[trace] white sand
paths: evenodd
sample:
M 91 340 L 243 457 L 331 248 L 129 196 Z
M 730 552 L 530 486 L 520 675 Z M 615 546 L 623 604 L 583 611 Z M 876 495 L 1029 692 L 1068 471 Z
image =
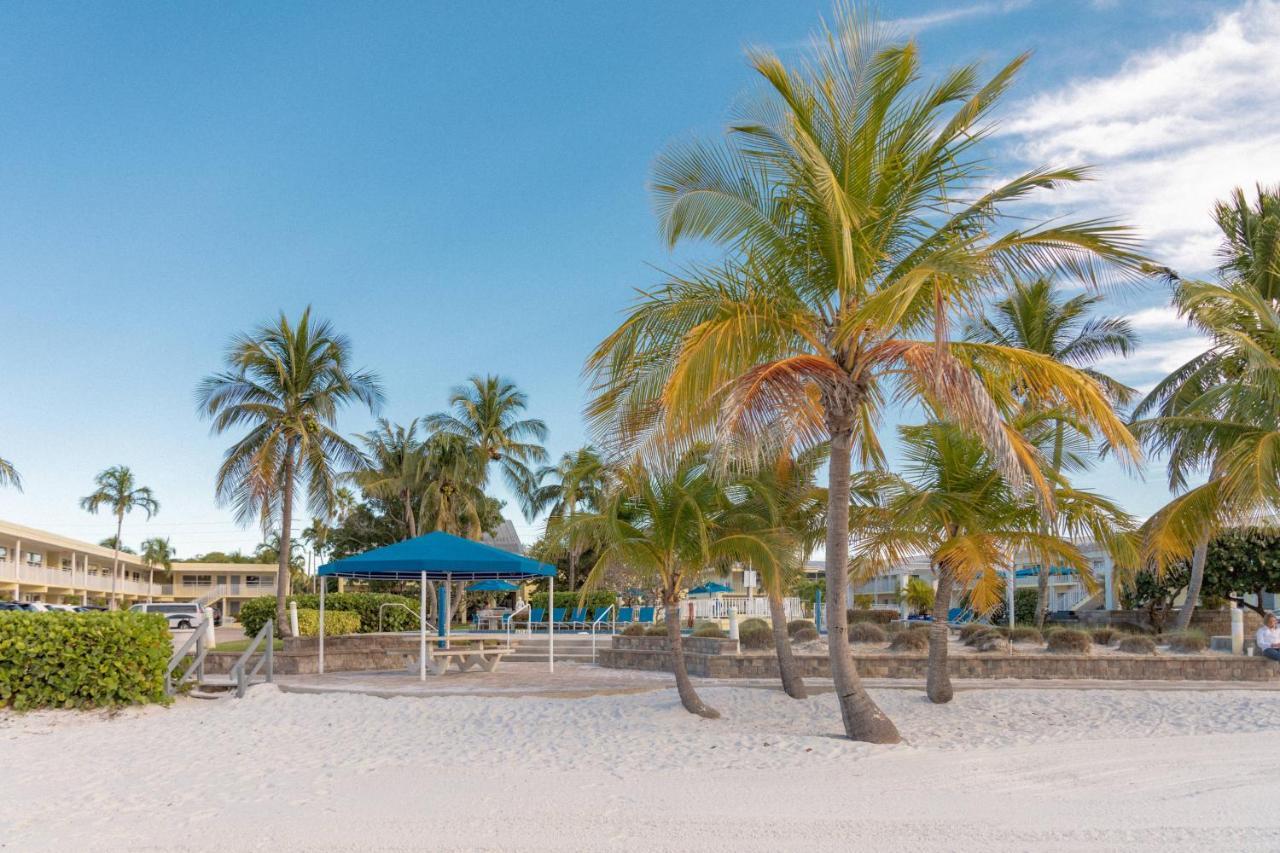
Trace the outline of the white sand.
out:
M 685 714 L 671 690 L 580 699 L 443 697 L 382 699 L 358 695 L 299 695 L 257 686 L 245 700 L 181 701 L 171 709 L 137 709 L 117 714 L 0 714 L 0 846 L 11 849 L 466 850 L 1013 850 L 1259 850 L 1280 848 L 1280 691 L 985 690 L 960 693 L 949 707 L 930 706 L 916 690 L 878 690 L 875 697 L 900 726 L 909 744 L 877 748 L 835 738 L 839 719 L 830 693 L 799 703 L 773 690 L 703 684 L 701 693 L 725 715 L 715 722 Z

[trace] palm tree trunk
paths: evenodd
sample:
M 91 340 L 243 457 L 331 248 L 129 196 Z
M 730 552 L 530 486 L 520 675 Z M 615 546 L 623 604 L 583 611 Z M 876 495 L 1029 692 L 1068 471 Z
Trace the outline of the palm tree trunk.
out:
M 568 558 L 569 582 L 568 591 L 572 592 L 576 589 L 577 551 L 575 547 L 570 547 Z
M 117 580 L 119 573 L 119 549 L 122 530 L 123 513 L 117 513 L 117 532 L 114 543 L 113 553 L 112 576 L 110 607 L 111 611 L 118 608 L 117 598 Z
M 416 538 L 417 534 L 417 527 L 415 514 L 412 504 L 411 496 L 408 490 L 404 490 L 404 498 L 408 538 Z
M 1041 567 L 1037 580 L 1036 622 L 1036 629 L 1043 629 L 1047 617 L 1050 573 L 1051 567 L 1046 565 Z M 1055 483 L 1062 470 L 1065 439 L 1065 427 L 1061 421 L 1056 424 L 1052 461 L 1052 469 L 1055 476 Z M 1014 580 L 1015 587 L 1014 602 L 1016 604 L 1016 580 Z
M 862 686 L 848 645 L 847 600 L 849 533 L 850 468 L 852 441 L 853 408 L 848 401 L 841 408 L 847 408 L 842 417 L 833 414 L 831 401 L 826 400 L 832 446 L 829 467 L 828 509 L 825 563 L 825 573 L 828 596 L 826 607 L 830 668 L 846 734 L 850 739 L 875 743 L 899 743 L 901 737 L 895 725 L 879 708 Z
M 939 569 L 933 619 L 930 629 L 926 689 L 926 694 L 930 701 L 939 704 L 949 702 L 953 697 L 953 690 L 949 675 L 948 649 L 949 637 L 948 615 L 951 603 L 954 580 L 951 570 L 944 566 Z
M 803 679 L 800 674 L 793 654 L 787 629 L 784 609 L 781 596 L 771 589 L 767 594 L 769 605 L 776 653 L 778 658 L 780 675 L 784 691 L 789 696 L 796 699 L 807 699 L 807 692 Z
M 281 516 L 281 528 L 279 538 L 279 549 L 277 589 L 276 625 L 279 636 L 284 637 L 291 636 L 289 623 L 286 618 L 287 599 L 290 593 L 291 581 L 289 566 L 289 559 L 291 552 L 291 526 L 292 520 L 294 448 L 291 441 L 286 448 L 282 489 Z
M 680 624 L 678 595 L 670 590 L 665 590 L 663 597 L 667 633 L 671 654 L 671 662 L 679 696 L 684 708 L 691 713 L 710 719 L 716 719 L 720 716 L 719 712 L 704 703 L 698 695 L 688 675 L 684 654 Z
M 1194 551 L 1185 602 L 1180 609 L 1174 625 L 1175 630 L 1184 631 L 1189 627 L 1203 581 L 1205 565 L 1207 560 L 1207 550 L 1210 538 L 1210 531 L 1206 530 L 1201 536 Z

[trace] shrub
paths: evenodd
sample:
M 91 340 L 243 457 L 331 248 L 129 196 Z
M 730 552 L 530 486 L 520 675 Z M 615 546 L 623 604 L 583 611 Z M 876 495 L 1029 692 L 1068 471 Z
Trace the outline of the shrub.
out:
M 1020 625 L 1014 628 L 1011 633 L 1012 640 L 1016 643 L 1029 643 L 1042 644 L 1044 640 L 1043 636 L 1039 630 L 1031 626 Z
M 326 595 L 326 629 L 329 612 L 345 611 L 359 614 L 359 633 L 371 633 L 379 630 L 379 609 L 385 604 L 403 605 L 382 608 L 382 631 L 405 631 L 418 629 L 418 600 L 410 597 L 383 593 L 335 593 Z M 262 596 L 243 603 L 238 618 L 247 637 L 255 636 L 267 620 L 275 617 L 276 600 L 275 596 Z M 300 611 L 304 609 L 319 610 L 319 596 L 314 594 L 301 594 L 288 597 L 288 601 L 296 602 Z
M 794 632 L 790 637 L 793 642 L 800 643 L 812 642 L 819 639 L 819 634 L 816 628 L 811 627 L 807 628 L 801 628 Z
M 966 642 L 972 636 L 977 633 L 990 630 L 992 626 L 980 623 L 970 623 L 961 627 L 959 631 L 959 639 Z
M 1134 654 L 1156 654 L 1156 645 L 1154 641 L 1151 637 L 1144 635 L 1131 635 L 1121 639 L 1118 646 L 1119 652 Z
M 975 635 L 975 642 L 972 644 L 975 651 L 982 653 L 1006 651 L 1008 648 L 1008 641 L 1005 635 L 994 632 Z
M 846 611 L 847 621 L 851 624 L 858 622 L 872 622 L 880 624 L 888 624 L 898 619 L 899 615 L 896 610 L 876 609 L 851 609 Z
M 624 636 L 644 636 L 646 631 L 646 626 L 638 623 L 632 623 L 625 626 L 620 633 Z
M 928 631 L 904 630 L 895 635 L 889 647 L 890 651 L 924 651 L 928 649 Z
M 171 636 L 163 615 L 126 612 L 106 613 L 46 613 L 0 612 L 0 703 L 21 710 L 46 707 L 85 708 L 169 701 L 164 689 L 164 671 L 173 650 Z
M 848 638 L 849 642 L 880 643 L 885 642 L 888 638 L 886 631 L 878 625 L 870 622 L 859 622 L 849 625 Z
M 611 605 L 617 605 L 617 594 L 609 590 L 598 589 L 587 593 L 582 606 L 603 609 Z M 579 605 L 580 592 L 563 591 L 555 594 L 555 607 L 560 608 L 576 609 Z M 548 592 L 542 591 L 529 594 L 529 605 L 534 608 L 547 608 Z
M 963 641 L 965 645 L 976 647 L 980 643 L 992 638 L 1002 641 L 1004 640 L 1002 633 L 996 629 L 988 626 L 983 630 L 977 631 L 970 634 L 968 638 Z
M 1047 650 L 1052 653 L 1079 654 L 1086 655 L 1091 653 L 1092 639 L 1089 634 L 1082 630 L 1062 628 L 1054 631 L 1049 635 L 1047 643 Z
M 1024 588 L 1015 590 L 1014 610 L 1015 624 L 1023 624 L 1034 625 L 1037 598 L 1038 594 L 1035 588 Z M 1006 603 L 1002 600 L 989 614 L 989 619 L 992 624 L 1007 625 L 1008 620 Z
M 645 626 L 644 631 L 644 636 L 651 637 L 667 637 L 667 629 L 664 623 L 651 625 Z
M 1165 636 L 1171 649 L 1177 652 L 1189 653 L 1200 652 L 1208 648 L 1208 640 L 1205 634 L 1200 630 L 1192 629 Z
M 1119 633 L 1115 629 L 1108 627 L 1094 628 L 1089 632 L 1093 642 L 1100 645 L 1108 646 L 1118 639 Z
M 722 638 L 726 636 L 726 633 L 717 622 L 704 621 L 696 624 L 691 636 L 698 637 Z
M 353 634 L 358 633 L 360 626 L 360 619 L 359 614 L 348 611 L 329 611 L 326 606 L 325 621 L 325 636 L 333 636 Z M 307 608 L 299 608 L 298 613 L 299 634 L 303 637 L 317 637 L 319 632 L 319 610 Z
M 1118 632 L 1123 634 L 1147 636 L 1153 634 L 1153 630 L 1148 626 L 1127 622 L 1121 623 L 1114 623 L 1111 627 Z
M 756 650 L 769 649 L 773 643 L 772 631 L 768 623 L 762 619 L 756 618 L 749 618 L 739 624 L 739 640 L 742 648 Z
M 789 636 L 794 638 L 797 632 L 804 630 L 811 630 L 816 632 L 816 626 L 813 621 L 805 619 L 793 620 L 787 623 L 787 631 Z

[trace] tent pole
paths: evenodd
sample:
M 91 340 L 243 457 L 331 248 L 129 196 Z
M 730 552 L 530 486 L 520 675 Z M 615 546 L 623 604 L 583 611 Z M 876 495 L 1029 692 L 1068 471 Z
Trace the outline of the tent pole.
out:
M 324 674 L 325 670 L 325 595 L 327 582 L 322 582 L 320 586 L 319 601 L 318 629 L 319 639 L 319 651 L 318 670 L 319 674 Z
M 554 604 L 554 584 L 555 578 L 552 574 L 549 578 L 549 597 L 547 614 L 548 618 L 549 633 L 548 654 L 549 672 L 554 673 L 554 640 L 555 622 L 554 613 L 555 609 Z
M 420 659 L 420 681 L 426 681 L 426 623 L 425 616 L 427 600 L 426 574 L 424 570 L 420 575 L 420 623 L 419 627 L 420 641 L 419 645 Z
M 447 647 L 446 632 L 446 627 L 448 620 L 448 604 L 447 600 L 448 582 L 446 577 L 446 582 L 437 586 L 437 632 L 438 638 L 437 647 L 442 649 Z

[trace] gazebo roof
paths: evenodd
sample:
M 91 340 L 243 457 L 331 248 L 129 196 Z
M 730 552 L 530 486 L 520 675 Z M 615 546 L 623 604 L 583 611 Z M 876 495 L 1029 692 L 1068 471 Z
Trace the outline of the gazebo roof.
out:
M 318 575 L 380 579 L 417 579 L 425 572 L 428 579 L 437 580 L 449 577 L 455 580 L 474 580 L 504 578 L 529 578 L 554 576 L 557 571 L 554 567 L 492 546 L 437 531 L 320 566 Z

